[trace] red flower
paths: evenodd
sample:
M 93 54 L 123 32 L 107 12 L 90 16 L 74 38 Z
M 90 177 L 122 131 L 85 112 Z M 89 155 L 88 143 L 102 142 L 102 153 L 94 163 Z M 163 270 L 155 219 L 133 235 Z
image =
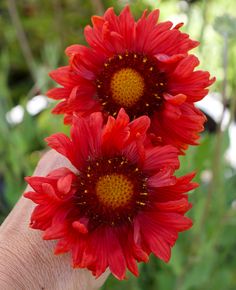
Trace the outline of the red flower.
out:
M 149 125 L 149 117 L 143 116 L 131 122 L 124 110 L 120 110 L 116 120 L 109 115 L 107 123 L 103 126 L 103 115 L 99 112 L 91 114 L 87 119 L 75 117 L 71 131 L 71 139 L 65 135 L 59 133 L 47 138 L 49 146 L 68 158 L 75 168 L 75 173 L 65 167 L 55 170 L 45 177 L 26 177 L 33 190 L 24 194 L 37 204 L 31 216 L 31 228 L 44 230 L 43 239 L 48 240 L 55 239 L 59 240 L 55 249 L 56 254 L 71 251 L 74 267 L 89 268 L 97 278 L 109 267 L 111 272 L 119 279 L 124 279 L 127 267 L 134 275 L 138 275 L 138 270 L 136 262 L 147 261 L 151 252 L 161 259 L 167 262 L 170 258 L 171 250 L 178 236 L 178 232 L 186 230 L 191 227 L 192 221 L 183 215 L 191 208 L 187 198 L 186 192 L 196 187 L 196 183 L 191 183 L 194 173 L 177 179 L 173 174 L 175 170 L 179 165 L 177 149 L 169 145 L 161 147 L 145 148 L 143 141 Z
M 115 15 L 112 8 L 108 9 L 102 18 L 97 16 L 92 17 L 93 28 L 88 25 L 85 29 L 85 36 L 89 46 L 73 45 L 65 49 L 70 61 L 69 66 L 62 67 L 51 72 L 50 76 L 63 87 L 50 90 L 47 94 L 51 98 L 62 101 L 52 110 L 56 114 L 65 114 L 65 123 L 72 123 L 73 112 L 87 117 L 91 112 L 101 111 L 105 114 L 116 116 L 121 107 L 125 108 L 131 119 L 143 115 L 148 115 L 152 121 L 151 132 L 155 137 L 153 141 L 160 145 L 171 144 L 183 151 L 190 144 L 197 144 L 198 133 L 202 131 L 205 117 L 192 103 L 203 98 L 208 92 L 207 87 L 211 85 L 214 81 L 206 71 L 194 71 L 199 62 L 195 55 L 188 55 L 188 51 L 197 46 L 198 42 L 191 40 L 188 35 L 179 31 L 181 24 L 174 27 L 170 21 L 157 23 L 159 14 L 157 9 L 148 15 L 146 10 L 136 23 L 127 6 L 119 16 Z

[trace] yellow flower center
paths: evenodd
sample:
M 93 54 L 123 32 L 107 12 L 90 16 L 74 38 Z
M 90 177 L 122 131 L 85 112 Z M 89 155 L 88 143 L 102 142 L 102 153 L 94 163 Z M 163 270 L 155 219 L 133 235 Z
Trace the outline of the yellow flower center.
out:
M 105 175 L 100 177 L 96 185 L 96 194 L 100 202 L 105 206 L 114 209 L 126 206 L 131 200 L 133 196 L 134 190 L 133 192 L 134 187 L 132 181 L 122 174 L 118 174 L 114 173 L 114 174 Z
M 131 68 L 124 68 L 114 73 L 111 80 L 110 87 L 112 93 L 112 97 L 115 102 L 122 106 L 126 107 L 130 107 L 134 105 L 140 98 L 143 94 L 145 86 L 143 77 L 135 70 Z

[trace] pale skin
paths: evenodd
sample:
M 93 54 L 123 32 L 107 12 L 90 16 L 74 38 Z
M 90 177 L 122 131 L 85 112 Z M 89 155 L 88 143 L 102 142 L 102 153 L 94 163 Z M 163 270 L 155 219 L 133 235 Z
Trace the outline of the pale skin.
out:
M 85 269 L 73 269 L 71 266 L 71 258 L 70 254 L 64 254 L 56 256 L 52 253 L 55 245 L 55 241 L 46 241 L 42 240 L 42 233 L 37 230 L 33 230 L 29 228 L 30 216 L 35 205 L 31 200 L 21 197 L 16 205 L 3 223 L 0 228 L 0 289 L 3 290 L 93 290 L 99 289 L 103 284 L 108 276 L 109 272 L 104 273 L 100 278 L 95 279 L 89 271 Z M 72 166 L 63 156 L 52 150 L 44 155 L 38 164 L 33 175 L 40 176 L 44 176 L 51 171 L 60 167 L 68 167 L 73 170 Z M 26 192 L 31 188 L 28 186 Z

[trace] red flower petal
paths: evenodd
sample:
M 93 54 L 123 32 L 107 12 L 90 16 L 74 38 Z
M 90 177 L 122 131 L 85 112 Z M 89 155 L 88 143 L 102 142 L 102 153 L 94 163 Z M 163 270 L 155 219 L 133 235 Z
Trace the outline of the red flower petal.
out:
M 169 166 L 175 169 L 179 167 L 179 162 L 177 157 L 178 155 L 178 150 L 174 147 L 166 145 L 167 146 L 153 148 L 146 151 L 146 158 L 144 162 L 144 169 L 150 171 L 159 169 L 163 168 L 163 164 L 165 167 Z
M 182 149 L 182 151 L 186 149 L 186 144 L 198 145 L 197 141 L 199 137 L 198 133 L 204 130 L 204 123 L 206 119 L 203 113 L 192 104 L 190 103 L 184 103 L 179 106 L 174 105 L 167 103 L 159 115 L 155 114 L 152 121 L 152 130 L 161 138 L 157 141 L 159 145 L 171 144 L 176 147 Z
M 83 234 L 87 234 L 88 232 L 88 230 L 85 224 L 80 221 L 75 221 L 72 223 L 72 227 L 80 233 Z
M 158 257 L 166 262 L 168 262 L 170 258 L 171 253 L 170 250 L 170 246 L 163 238 L 158 230 L 158 229 L 154 220 L 146 215 L 143 214 L 136 222 L 140 222 L 140 234 L 144 243 L 145 243 L 146 247 Z M 142 222 L 141 220 L 142 217 Z
M 72 174 L 68 174 L 68 175 L 62 177 L 58 179 L 57 183 L 57 187 L 60 193 L 65 194 L 66 194 L 70 191 L 73 178 L 73 175 Z
M 103 137 L 103 151 L 109 153 L 107 154 L 112 154 L 114 151 L 122 149 L 124 145 L 127 141 L 130 135 L 129 128 L 128 129 L 129 118 L 128 116 L 123 109 L 121 109 L 118 115 L 116 121 L 113 117 L 109 116 L 108 121 L 105 127 L 104 126 L 103 134 L 102 139 Z
M 185 198 L 181 198 L 183 199 L 173 201 L 158 203 L 155 204 L 155 208 L 158 210 L 165 212 L 169 212 L 184 213 L 188 211 L 191 207 L 191 206 Z
M 172 185 L 176 184 L 176 178 L 177 177 L 173 176 L 173 169 L 171 168 L 165 168 L 149 178 L 148 181 L 148 185 L 151 187 L 163 187 Z
M 58 133 L 51 135 L 52 136 L 46 138 L 45 140 L 50 147 L 66 157 L 74 164 L 74 150 L 73 145 L 70 139 L 64 134 L 60 133 Z
M 181 78 L 185 78 L 190 76 L 196 66 L 199 65 L 199 61 L 197 57 L 193 55 L 189 55 L 180 61 L 175 70 L 173 73 L 173 76 L 180 76 Z
M 165 100 L 172 104 L 173 105 L 179 105 L 185 102 L 187 98 L 187 96 L 183 94 L 178 94 L 174 96 L 171 95 L 166 93 L 165 95 L 164 93 L 164 96 Z
M 56 99 L 54 100 L 66 99 L 68 98 L 71 92 L 71 89 L 65 88 L 56 88 L 49 90 L 46 94 L 49 98 Z

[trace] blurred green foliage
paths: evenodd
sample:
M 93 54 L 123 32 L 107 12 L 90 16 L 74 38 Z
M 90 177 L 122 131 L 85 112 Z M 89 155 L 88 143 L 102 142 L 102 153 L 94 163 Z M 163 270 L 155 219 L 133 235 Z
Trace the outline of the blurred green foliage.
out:
M 231 121 L 235 118 L 236 88 L 236 45 L 235 21 L 236 1 L 227 0 L 177 1 L 135 0 L 131 1 L 99 0 L 84 1 L 80 0 L 33 0 L 19 1 L 9 0 L 0 2 L 0 160 L 0 221 L 2 221 L 23 191 L 25 186 L 23 177 L 32 174 L 34 167 L 45 149 L 44 137 L 59 131 L 69 132 L 62 122 L 62 117 L 49 115 L 52 105 L 39 114 L 32 116 L 25 111 L 23 121 L 16 125 L 9 124 L 6 119 L 6 114 L 10 109 L 19 104 L 25 109 L 27 103 L 33 96 L 44 93 L 53 83 L 48 76 L 49 71 L 66 63 L 63 51 L 68 45 L 75 43 L 84 43 L 83 29 L 85 25 L 89 24 L 91 15 L 100 14 L 110 6 L 114 6 L 117 12 L 129 1 L 135 17 L 139 17 L 143 9 L 161 8 L 161 20 L 185 21 L 186 25 L 183 29 L 194 38 L 201 41 L 201 45 L 195 52 L 201 60 L 201 67 L 208 70 L 218 78 L 213 89 L 221 94 L 223 104 L 228 106 L 231 112 Z M 188 154 L 181 158 L 181 167 L 179 175 L 195 170 L 197 174 L 196 179 L 201 186 L 189 195 L 193 206 L 190 215 L 194 221 L 193 229 L 182 234 L 173 250 L 171 260 L 167 265 L 152 256 L 149 263 L 140 265 L 140 277 L 136 278 L 128 275 L 129 280 L 120 282 L 110 277 L 102 289 L 157 290 L 236 290 L 236 205 L 236 172 L 225 159 L 224 154 L 229 145 L 228 126 L 222 132 L 219 127 L 214 134 L 203 133 L 200 146 L 189 149 Z M 228 62 L 223 61 L 227 55 Z

